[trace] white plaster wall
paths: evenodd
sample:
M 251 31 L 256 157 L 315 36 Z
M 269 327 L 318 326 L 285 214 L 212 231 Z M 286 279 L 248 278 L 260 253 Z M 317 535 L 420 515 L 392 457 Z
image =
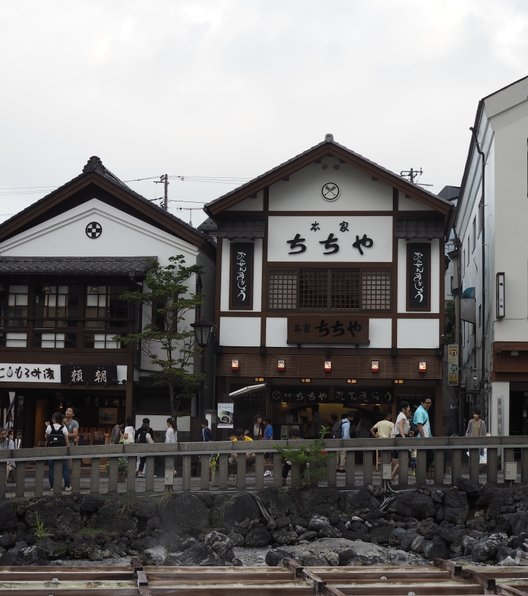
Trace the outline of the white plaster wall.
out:
M 391 319 L 383 319 L 371 318 L 369 322 L 369 337 L 370 341 L 369 348 L 374 348 L 378 349 L 391 347 Z M 271 347 L 287 347 L 292 345 L 287 343 L 287 317 L 277 317 L 273 318 L 269 317 L 266 321 L 266 346 Z M 329 344 L 328 347 L 339 349 L 339 348 L 350 347 L 349 345 L 339 344 Z M 320 343 L 316 347 L 321 347 Z
M 413 349 L 431 349 L 439 347 L 439 319 L 422 319 L 399 319 L 397 323 L 398 335 L 397 347 L 402 349 L 406 348 Z
M 493 274 L 493 288 L 495 289 L 495 273 L 500 270 L 506 273 L 506 319 L 496 325 L 496 331 L 507 340 L 506 332 L 517 326 L 515 337 L 523 336 L 525 342 L 528 337 L 528 274 L 526 241 L 528 222 L 527 175 L 526 155 L 528 132 L 528 101 L 497 116 L 493 121 L 495 131 L 495 188 L 500 207 L 494 212 L 495 234 L 497 241 L 494 245 L 495 267 Z M 495 318 L 495 309 L 491 314 Z M 509 322 L 517 324 L 512 326 Z
M 255 347 L 260 346 L 260 317 L 220 317 L 220 345 L 225 346 L 250 346 Z
M 384 182 L 372 180 L 372 177 L 353 167 L 341 164 L 335 158 L 326 158 L 319 164 L 313 164 L 290 176 L 288 181 L 281 181 L 271 186 L 269 192 L 269 211 L 304 211 L 309 210 L 329 212 L 334 211 L 366 211 L 392 210 L 392 187 Z M 331 181 L 340 187 L 340 194 L 337 200 L 330 202 L 323 199 L 321 193 L 323 185 Z
M 230 211 L 263 211 L 263 193 L 261 190 L 257 195 L 257 196 L 246 199 L 235 205 L 230 207 Z
M 432 207 L 428 207 L 425 203 L 417 201 L 406 196 L 400 191 L 398 205 L 399 203 L 399 211 L 428 211 L 433 210 Z
M 392 262 L 392 232 L 393 220 L 391 216 L 326 216 L 270 216 L 268 228 L 268 261 L 293 263 L 300 262 L 324 262 L 330 264 L 336 262 L 365 263 L 372 262 Z M 286 242 L 293 239 L 297 233 L 305 240 L 306 249 L 303 253 L 293 254 L 287 254 L 292 250 L 291 245 Z M 326 240 L 332 232 L 338 240 L 339 251 L 332 254 L 324 254 L 325 248 L 320 242 Z M 357 235 L 361 239 L 364 234 L 373 242 L 371 247 L 361 247 L 363 255 L 352 245 L 357 239 Z M 345 220 L 348 224 L 349 231 L 340 231 L 340 225 Z M 319 230 L 312 230 L 312 226 L 316 221 L 319 226 Z
M 188 265 L 194 263 L 198 252 L 196 247 L 183 240 L 145 223 L 94 198 L 87 202 L 17 235 L 2 243 L 0 250 L 0 256 L 70 256 L 83 257 L 106 256 L 157 256 L 162 265 L 167 265 L 169 256 L 183 254 Z M 96 220 L 102 225 L 103 231 L 99 239 L 90 239 L 85 233 L 86 224 Z
M 444 263 L 444 256 L 440 254 L 440 242 L 436 239 L 431 242 L 431 277 L 430 281 L 431 285 L 431 310 L 426 312 L 435 313 L 440 313 L 440 268 Z M 397 309 L 398 313 L 407 312 L 407 285 L 406 281 L 407 269 L 407 246 L 409 243 L 404 239 L 398 239 L 398 264 L 397 266 L 398 274 Z M 414 311 L 418 313 L 423 311 Z

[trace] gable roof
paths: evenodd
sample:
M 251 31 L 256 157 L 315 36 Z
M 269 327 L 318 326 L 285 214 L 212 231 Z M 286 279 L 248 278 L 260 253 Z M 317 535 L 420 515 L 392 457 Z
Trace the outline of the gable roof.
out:
M 215 257 L 215 245 L 207 236 L 182 220 L 161 208 L 134 191 L 104 166 L 99 157 L 93 155 L 84 167 L 82 173 L 57 189 L 18 213 L 0 225 L 0 243 L 36 225 L 60 214 L 92 198 L 94 191 L 98 189 L 97 198 L 122 211 L 126 212 L 151 225 L 176 236 L 198 248 L 211 258 Z
M 334 141 L 333 135 L 327 134 L 324 141 L 232 191 L 207 204 L 204 208 L 207 214 L 214 218 L 249 197 L 254 195 L 265 188 L 299 171 L 309 165 L 327 156 L 332 156 L 371 175 L 373 179 L 381 180 L 396 188 L 408 196 L 422 202 L 445 216 L 449 214 L 451 207 L 449 202 L 410 182 L 398 175 L 384 168 Z

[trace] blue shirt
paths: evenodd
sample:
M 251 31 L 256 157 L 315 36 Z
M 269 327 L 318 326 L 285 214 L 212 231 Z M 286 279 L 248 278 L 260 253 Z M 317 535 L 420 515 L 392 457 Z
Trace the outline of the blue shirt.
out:
M 428 411 L 421 404 L 415 412 L 413 418 L 413 423 L 416 425 L 422 425 L 423 427 L 424 437 L 430 437 L 432 436 L 429 419 Z
M 271 424 L 267 424 L 264 429 L 263 438 L 263 440 L 272 440 L 273 438 L 273 428 Z

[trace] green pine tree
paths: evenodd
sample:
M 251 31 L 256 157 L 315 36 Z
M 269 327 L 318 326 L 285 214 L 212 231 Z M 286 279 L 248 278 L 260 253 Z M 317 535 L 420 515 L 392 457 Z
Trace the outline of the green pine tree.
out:
M 121 299 L 143 306 L 148 305 L 151 315 L 141 330 L 118 338 L 124 346 L 134 342 L 156 368 L 151 375 L 156 386 L 168 387 L 171 415 L 176 416 L 184 404 L 188 403 L 197 390 L 204 375 L 192 372 L 193 361 L 200 353 L 200 348 L 196 345 L 193 330 L 185 321 L 187 313 L 202 304 L 202 296 L 189 290 L 189 283 L 203 272 L 199 265 L 186 266 L 184 255 L 170 257 L 168 265 L 162 266 L 155 260 L 145 279 L 145 291 L 132 291 L 122 294 Z

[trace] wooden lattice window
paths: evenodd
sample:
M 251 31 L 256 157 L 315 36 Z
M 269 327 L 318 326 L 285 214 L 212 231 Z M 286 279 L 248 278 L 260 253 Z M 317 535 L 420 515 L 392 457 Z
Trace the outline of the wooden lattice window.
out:
M 306 269 L 279 269 L 271 270 L 269 274 L 268 295 L 268 306 L 270 310 L 292 309 L 305 310 L 362 310 L 366 311 L 381 310 L 391 310 L 391 274 L 389 270 L 336 269 L 308 268 Z
M 368 271 L 362 271 L 362 304 L 361 306 L 363 310 L 390 310 L 391 306 L 391 278 L 390 271 L 384 270 L 372 270 Z
M 284 270 L 275 270 L 270 272 L 268 289 L 269 305 L 269 309 L 293 309 L 297 307 L 297 281 L 298 271 L 286 269 Z

